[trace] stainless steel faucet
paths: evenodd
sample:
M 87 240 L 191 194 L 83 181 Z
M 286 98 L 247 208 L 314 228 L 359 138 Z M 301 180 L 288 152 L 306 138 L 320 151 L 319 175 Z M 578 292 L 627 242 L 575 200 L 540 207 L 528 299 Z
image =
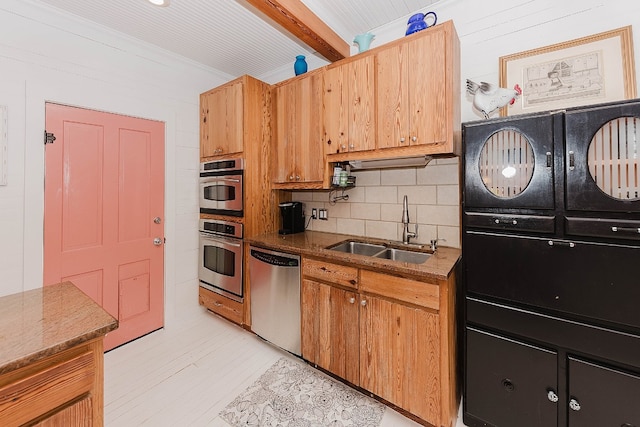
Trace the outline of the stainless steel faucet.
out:
M 409 229 L 410 222 L 408 208 L 408 199 L 406 194 L 403 200 L 403 212 L 402 216 L 403 230 L 403 235 L 402 240 L 403 244 L 409 244 L 410 238 L 416 238 L 418 235 L 418 224 L 415 224 L 414 232 L 410 232 Z

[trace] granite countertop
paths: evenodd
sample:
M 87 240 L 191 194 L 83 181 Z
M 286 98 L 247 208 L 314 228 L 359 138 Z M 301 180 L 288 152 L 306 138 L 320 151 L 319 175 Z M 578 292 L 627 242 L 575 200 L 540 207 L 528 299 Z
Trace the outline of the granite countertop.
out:
M 92 339 L 102 336 L 118 327 L 118 321 L 69 281 L 41 288 L 6 296 L 0 298 L 0 374 L 22 367 Z
M 244 240 L 255 246 L 291 253 L 309 256 L 321 257 L 327 260 L 351 264 L 360 267 L 421 278 L 440 279 L 447 279 L 453 270 L 461 255 L 460 249 L 441 246 L 423 264 L 416 264 L 390 260 L 329 250 L 326 248 L 343 241 L 351 239 L 364 242 L 390 244 L 402 247 L 402 243 L 385 240 L 351 235 L 310 231 L 288 235 L 281 235 L 277 233 L 271 233 L 247 238 Z

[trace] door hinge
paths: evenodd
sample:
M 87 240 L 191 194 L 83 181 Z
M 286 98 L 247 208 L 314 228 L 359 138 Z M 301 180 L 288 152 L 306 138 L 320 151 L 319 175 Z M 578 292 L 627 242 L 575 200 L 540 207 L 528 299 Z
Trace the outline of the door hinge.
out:
M 48 133 L 45 129 L 44 134 L 44 144 L 50 143 L 52 144 L 56 139 L 55 135 L 52 133 Z

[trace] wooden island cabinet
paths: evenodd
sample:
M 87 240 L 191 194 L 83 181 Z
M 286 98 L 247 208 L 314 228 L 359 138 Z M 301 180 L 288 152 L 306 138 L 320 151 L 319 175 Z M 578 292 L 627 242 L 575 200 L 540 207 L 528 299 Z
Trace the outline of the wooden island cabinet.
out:
M 0 298 L 0 408 L 0 425 L 7 427 L 28 425 L 46 427 L 103 426 L 103 338 L 106 333 L 117 328 L 117 321 L 71 283 L 65 282 L 38 289 Z
M 402 277 L 304 256 L 302 263 L 303 270 L 302 293 L 302 355 L 304 359 L 385 400 L 430 425 L 453 427 L 458 403 L 456 377 L 455 278 L 453 273 L 446 279 L 438 280 Z

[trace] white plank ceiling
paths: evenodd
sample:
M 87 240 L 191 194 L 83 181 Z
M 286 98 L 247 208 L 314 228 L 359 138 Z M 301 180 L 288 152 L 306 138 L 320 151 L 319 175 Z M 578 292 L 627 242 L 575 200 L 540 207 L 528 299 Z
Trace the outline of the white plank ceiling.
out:
M 264 18 L 243 0 L 172 0 L 168 7 L 153 6 L 145 0 L 34 0 L 34 2 L 48 5 L 174 53 L 234 77 L 246 74 L 259 76 L 292 64 L 295 56 L 301 54 L 309 56 L 315 54 L 308 47 Z M 351 46 L 355 35 L 366 32 L 394 20 L 414 13 L 427 11 L 429 6 L 439 0 L 303 0 L 301 1 Z

